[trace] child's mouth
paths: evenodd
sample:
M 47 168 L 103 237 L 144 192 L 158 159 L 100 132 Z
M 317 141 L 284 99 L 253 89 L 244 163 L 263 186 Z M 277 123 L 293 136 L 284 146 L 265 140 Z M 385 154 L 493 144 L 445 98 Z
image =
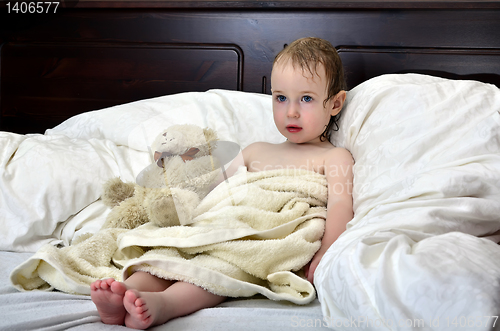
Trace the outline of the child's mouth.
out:
M 297 126 L 291 125 L 290 125 L 286 127 L 287 131 L 291 132 L 292 133 L 300 132 L 302 129 L 302 128 Z

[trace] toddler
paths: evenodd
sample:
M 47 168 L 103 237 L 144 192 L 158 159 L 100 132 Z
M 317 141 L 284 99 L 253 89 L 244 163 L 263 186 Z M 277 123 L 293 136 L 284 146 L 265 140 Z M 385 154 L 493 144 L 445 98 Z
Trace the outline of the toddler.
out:
M 329 140 L 330 131 L 335 127 L 346 97 L 345 86 L 341 61 L 334 47 L 327 41 L 317 38 L 303 38 L 292 43 L 277 55 L 274 62 L 271 77 L 274 121 L 278 129 L 287 139 L 284 143 L 276 144 L 261 142 L 253 143 L 242 151 L 244 164 L 250 172 L 287 168 L 306 169 L 326 175 L 328 190 L 327 217 L 321 247 L 305 269 L 307 279 L 313 283 L 315 270 L 322 257 L 330 246 L 345 229 L 347 223 L 353 218 L 352 201 L 352 172 L 353 160 L 351 155 L 347 150 L 333 146 Z M 190 283 L 162 279 L 145 272 L 136 272 L 123 282 L 119 282 L 113 279 L 98 280 L 91 284 L 91 297 L 97 308 L 103 323 L 125 325 L 130 328 L 143 329 L 164 323 L 173 318 L 186 315 L 204 308 L 212 307 L 224 301 L 224 297 L 218 296 Z M 234 162 L 227 171 L 228 175 L 233 174 L 240 165 Z

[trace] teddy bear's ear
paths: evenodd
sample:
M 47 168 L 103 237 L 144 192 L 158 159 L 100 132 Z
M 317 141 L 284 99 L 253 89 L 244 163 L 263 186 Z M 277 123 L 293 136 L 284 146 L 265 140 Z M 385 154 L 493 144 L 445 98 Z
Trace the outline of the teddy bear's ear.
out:
M 206 127 L 208 128 L 204 128 L 203 130 L 205 137 L 206 141 L 209 142 L 215 141 L 218 140 L 217 134 L 213 129 Z

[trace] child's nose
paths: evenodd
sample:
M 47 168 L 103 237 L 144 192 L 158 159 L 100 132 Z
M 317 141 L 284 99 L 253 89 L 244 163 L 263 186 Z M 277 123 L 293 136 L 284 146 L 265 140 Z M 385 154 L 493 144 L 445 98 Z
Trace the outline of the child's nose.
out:
M 294 103 L 290 103 L 287 112 L 287 116 L 290 117 L 299 117 L 300 115 L 298 107 L 298 105 Z

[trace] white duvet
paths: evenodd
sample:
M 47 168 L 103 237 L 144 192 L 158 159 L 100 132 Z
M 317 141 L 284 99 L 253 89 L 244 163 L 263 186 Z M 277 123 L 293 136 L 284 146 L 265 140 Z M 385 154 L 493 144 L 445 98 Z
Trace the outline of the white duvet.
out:
M 496 234 L 500 227 L 500 92 L 495 86 L 469 81 L 454 81 L 419 75 L 384 75 L 364 83 L 348 93 L 348 101 L 341 118 L 340 131 L 333 136 L 333 143 L 350 149 L 355 159 L 353 196 L 355 216 L 344 233 L 326 253 L 315 273 L 315 284 L 326 323 L 338 330 L 485 330 L 491 327 L 500 313 L 500 251 Z M 147 100 L 79 115 L 42 135 L 21 136 L 9 133 L 0 133 L 0 166 L 2 170 L 0 184 L 0 250 L 34 251 L 46 242 L 67 244 L 81 233 L 97 231 L 108 212 L 98 199 L 103 181 L 113 176 L 119 176 L 124 180 L 132 180 L 150 162 L 146 148 L 155 135 L 169 125 L 191 123 L 216 129 L 221 139 L 237 142 L 242 148 L 254 141 L 283 142 L 272 121 L 270 96 L 239 92 L 215 90 L 203 93 L 188 93 Z
M 338 134 L 334 137 L 333 142 L 350 150 L 355 160 L 353 193 L 355 217 L 348 225 L 348 230 L 330 247 L 315 272 L 315 283 L 326 321 L 337 330 L 486 330 L 495 325 L 499 330 L 500 298 L 500 249 L 495 234 L 500 228 L 500 90 L 494 86 L 470 81 L 454 81 L 416 75 L 389 75 L 370 80 L 350 91 Z

